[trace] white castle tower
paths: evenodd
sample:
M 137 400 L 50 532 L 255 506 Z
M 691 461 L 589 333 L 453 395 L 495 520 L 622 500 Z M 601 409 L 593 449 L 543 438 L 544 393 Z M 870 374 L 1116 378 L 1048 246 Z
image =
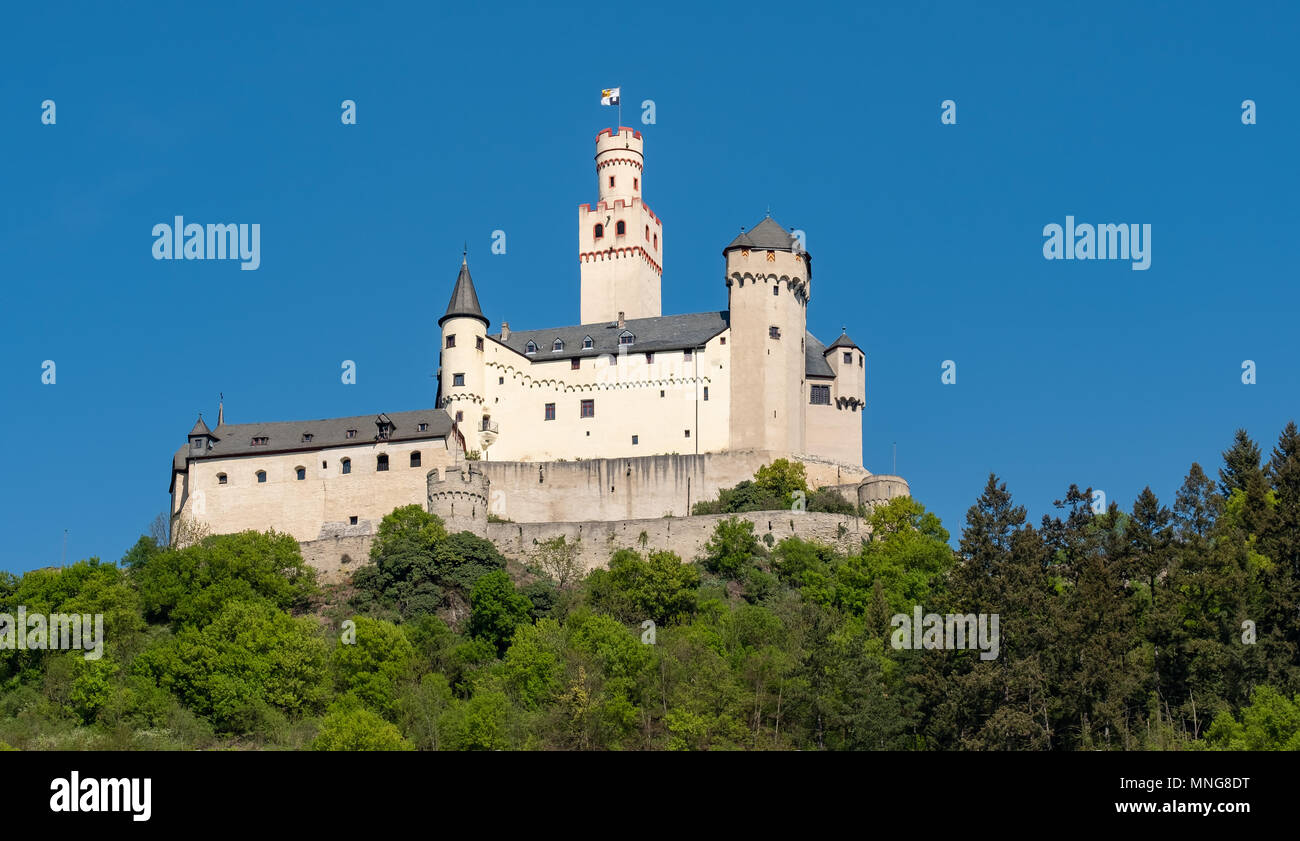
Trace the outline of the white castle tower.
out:
M 439 408 L 445 409 L 465 437 L 467 449 L 481 451 L 492 442 L 486 438 L 484 415 L 487 411 L 485 399 L 485 341 L 489 322 L 482 312 L 467 264 L 464 256 L 446 313 L 437 321 L 441 331 L 441 349 L 439 372 Z
M 661 221 L 642 200 L 644 152 L 641 133 L 621 126 L 616 133 L 610 128 L 597 134 L 595 159 L 600 199 L 594 207 L 584 204 L 579 207 L 579 253 L 581 280 L 580 324 L 616 321 L 620 315 L 627 319 L 661 316 L 661 283 L 663 267 L 663 227 Z
M 805 345 L 807 306 L 810 296 L 811 255 L 799 248 L 799 241 L 768 216 L 748 233 L 743 232 L 724 249 L 732 340 L 730 441 L 731 449 L 754 449 L 796 453 L 805 451 Z

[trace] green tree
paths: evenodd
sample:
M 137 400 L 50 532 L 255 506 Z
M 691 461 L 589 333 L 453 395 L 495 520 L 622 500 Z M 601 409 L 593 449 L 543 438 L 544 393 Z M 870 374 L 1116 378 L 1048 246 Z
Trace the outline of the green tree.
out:
M 470 595 L 471 612 L 469 626 L 470 635 L 486 640 L 494 646 L 499 654 L 504 653 L 517 628 L 529 622 L 532 605 L 526 597 L 516 591 L 507 573 L 503 571 L 495 571 L 482 576 L 475 585 Z
M 407 751 L 415 749 L 394 725 L 370 710 L 360 707 L 333 711 L 325 717 L 320 731 L 311 746 L 314 751 Z

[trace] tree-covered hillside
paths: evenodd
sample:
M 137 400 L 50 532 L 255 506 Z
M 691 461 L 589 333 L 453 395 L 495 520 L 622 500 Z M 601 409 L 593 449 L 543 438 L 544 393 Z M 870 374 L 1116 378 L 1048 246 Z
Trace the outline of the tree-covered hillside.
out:
M 1033 525 L 994 475 L 969 510 L 955 553 L 944 526 L 915 499 L 898 499 L 871 513 L 873 538 L 850 557 L 793 537 L 770 545 L 743 519 L 723 521 L 699 558 L 685 559 L 647 545 L 618 548 L 605 569 L 575 575 L 573 545 L 553 540 L 521 566 L 470 533 L 449 534 L 437 518 L 411 505 L 383 519 L 371 557 L 343 586 L 321 587 L 291 537 L 272 533 L 211 536 L 179 551 L 144 537 L 116 564 L 95 560 L 0 579 L 0 612 L 103 614 L 104 650 L 97 661 L 78 651 L 0 649 L 0 746 L 24 749 L 636 749 L 973 750 L 1300 749 L 1300 432 L 1290 423 L 1267 454 L 1239 431 L 1215 480 L 1194 463 L 1174 500 L 1162 502 L 1146 489 L 1130 510 L 1093 511 L 1088 491 L 1071 486 L 1052 515 Z M 998 614 L 998 657 L 983 660 L 977 650 L 895 649 L 894 618 L 919 606 L 927 613 Z M 781 467 L 711 503 L 723 511 L 788 499 L 794 478 Z

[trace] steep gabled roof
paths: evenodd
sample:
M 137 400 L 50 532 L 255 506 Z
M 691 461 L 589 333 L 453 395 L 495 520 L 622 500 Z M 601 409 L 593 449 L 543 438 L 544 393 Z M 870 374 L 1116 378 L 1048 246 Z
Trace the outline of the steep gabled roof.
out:
M 467 264 L 467 260 L 463 257 L 462 264 L 446 312 L 438 321 L 439 327 L 448 319 L 455 317 L 473 317 L 482 321 L 485 326 L 489 324 L 488 319 L 483 315 L 472 279 Z
M 201 414 L 200 414 L 194 426 L 189 433 L 189 436 L 211 436 L 211 431 L 203 420 Z
M 512 330 L 504 341 L 499 333 L 488 337 L 523 355 L 530 340 L 536 344 L 538 352 L 528 357 L 536 361 L 615 354 L 620 350 L 619 337 L 626 331 L 634 335 L 634 343 L 626 348 L 628 353 L 662 351 L 699 347 L 729 327 L 729 312 L 722 311 L 643 318 L 627 319 L 622 329 L 614 321 L 534 330 Z M 563 350 L 556 352 L 551 349 L 556 338 L 564 343 Z M 593 348 L 583 349 L 583 341 L 589 335 L 593 340 Z

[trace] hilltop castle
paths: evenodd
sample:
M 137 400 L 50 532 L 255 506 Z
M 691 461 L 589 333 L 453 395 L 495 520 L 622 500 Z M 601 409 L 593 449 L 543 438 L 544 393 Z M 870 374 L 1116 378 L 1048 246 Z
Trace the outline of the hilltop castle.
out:
M 393 508 L 416 501 L 469 529 L 484 533 L 488 507 L 501 519 L 546 524 L 688 516 L 692 504 L 744 479 L 772 458 L 796 458 L 806 465 L 811 486 L 833 485 L 855 503 L 908 493 L 899 477 L 872 477 L 862 466 L 862 414 L 865 398 L 865 354 L 845 333 L 826 346 L 806 330 L 813 262 L 800 237 L 767 218 L 723 248 L 726 310 L 663 316 L 664 225 L 643 199 L 644 139 L 630 127 L 598 133 L 595 158 L 599 201 L 579 207 L 578 246 L 581 284 L 579 322 L 573 326 L 491 332 L 465 258 L 461 264 L 440 328 L 437 408 L 315 421 L 227 425 L 221 412 L 214 430 L 199 419 L 172 462 L 172 525 L 186 518 L 215 532 L 276 528 L 306 542 L 364 536 Z

